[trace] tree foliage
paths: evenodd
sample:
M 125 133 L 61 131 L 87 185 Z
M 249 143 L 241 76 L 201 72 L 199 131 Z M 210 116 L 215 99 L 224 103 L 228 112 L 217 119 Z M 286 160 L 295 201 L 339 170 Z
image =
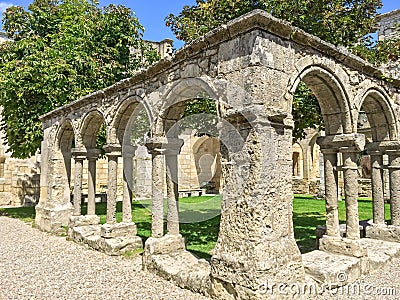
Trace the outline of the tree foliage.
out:
M 350 46 L 357 42 L 363 36 L 370 33 L 375 21 L 376 10 L 383 5 L 380 0 L 287 0 L 196 0 L 196 5 L 190 6 L 184 6 L 183 10 L 177 15 L 170 14 L 166 19 L 166 25 L 170 27 L 178 39 L 188 42 L 197 38 L 203 35 L 212 29 L 250 11 L 257 9 L 261 9 L 270 13 L 274 16 L 288 21 L 294 25 L 327 41 L 337 45 Z
M 376 22 L 377 9 L 382 8 L 381 0 L 262 0 L 257 1 L 249 0 L 196 0 L 196 4 L 192 6 L 184 6 L 181 12 L 177 15 L 171 14 L 166 17 L 166 24 L 171 29 L 178 39 L 189 42 L 203 35 L 209 31 L 239 16 L 256 9 L 261 9 L 270 13 L 274 16 L 288 21 L 293 25 L 336 45 L 344 46 L 372 63 L 378 64 L 398 60 L 400 52 L 400 41 L 387 41 L 374 43 L 368 34 L 372 32 Z M 293 103 L 293 115 L 295 123 L 295 128 L 293 135 L 295 140 L 304 137 L 306 128 L 323 129 L 323 122 L 318 101 L 305 84 L 300 84 L 296 92 Z
M 8 7 L 3 16 L 3 27 L 9 37 L 13 39 L 0 45 L 0 105 L 4 107 L 3 114 L 5 121 L 3 125 L 13 157 L 24 158 L 30 156 L 39 148 L 42 137 L 41 123 L 37 117 L 89 93 L 106 87 L 124 78 L 132 76 L 136 69 L 147 65 L 159 58 L 156 52 L 142 41 L 143 27 L 130 9 L 120 5 L 110 5 L 101 9 L 93 0 L 35 0 L 27 9 L 17 6 Z

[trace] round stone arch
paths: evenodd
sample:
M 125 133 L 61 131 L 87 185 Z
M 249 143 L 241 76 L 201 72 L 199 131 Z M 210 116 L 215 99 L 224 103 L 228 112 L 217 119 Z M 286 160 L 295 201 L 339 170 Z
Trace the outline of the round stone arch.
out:
M 350 107 L 351 107 L 347 90 L 345 87 L 348 77 L 345 72 L 336 65 L 334 70 L 331 66 L 322 64 L 305 64 L 299 63 L 300 66 L 290 81 L 289 94 L 292 102 L 296 89 L 302 80 L 312 91 L 316 97 L 320 106 L 323 117 L 326 135 L 332 135 L 346 133 L 352 133 L 353 129 L 353 125 L 351 116 Z
M 99 110 L 95 109 L 88 112 L 83 116 L 80 128 L 79 129 L 81 135 L 82 141 L 83 146 L 87 149 L 92 149 L 96 148 L 96 138 L 99 131 L 102 125 L 105 124 L 105 119 L 103 114 Z
M 52 201 L 65 205 L 70 203 L 70 198 L 71 166 L 72 150 L 73 144 L 76 140 L 77 132 L 72 120 L 67 118 L 60 121 L 55 136 L 55 140 L 53 146 L 53 150 L 51 155 L 50 172 L 53 175 L 50 183 L 52 187 L 49 191 Z
M 154 120 L 155 125 L 154 132 L 154 136 L 161 136 L 171 127 L 166 123 L 173 123 L 180 119 L 180 114 L 183 114 L 186 105 L 186 101 L 197 98 L 203 94 L 218 102 L 220 102 L 217 92 L 212 83 L 208 78 L 188 78 L 174 82 L 161 99 L 161 105 L 156 120 Z M 217 114 L 220 115 L 220 106 L 217 102 Z
M 372 141 L 377 142 L 391 140 L 397 140 L 398 136 L 398 122 L 396 119 L 394 110 L 389 97 L 385 91 L 375 86 L 367 86 L 359 93 L 357 95 L 355 99 L 355 105 L 357 109 L 357 112 L 354 117 L 355 125 L 357 122 L 360 110 L 364 110 L 367 115 L 372 131 Z
M 130 95 L 119 101 L 119 104 L 113 113 L 110 114 L 105 118 L 111 120 L 109 124 L 107 124 L 107 143 L 121 146 L 125 143 L 124 141 L 127 137 L 127 130 L 132 122 L 132 118 L 139 109 L 144 109 L 151 125 L 153 122 L 153 116 L 151 108 L 146 98 L 142 98 L 138 96 Z

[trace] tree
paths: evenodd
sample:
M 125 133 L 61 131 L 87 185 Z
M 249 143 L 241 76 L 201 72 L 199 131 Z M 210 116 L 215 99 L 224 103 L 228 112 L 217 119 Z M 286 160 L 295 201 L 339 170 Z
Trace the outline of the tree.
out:
M 350 46 L 358 42 L 361 37 L 371 32 L 371 28 L 375 25 L 375 20 L 376 10 L 383 5 L 380 0 L 287 0 L 262 0 L 258 1 L 250 0 L 196 0 L 197 5 L 191 6 L 184 6 L 183 10 L 177 15 L 170 14 L 166 19 L 166 25 L 169 26 L 178 39 L 188 42 L 197 38 L 203 35 L 212 29 L 237 17 L 255 9 L 261 9 L 266 11 L 278 18 L 286 20 L 298 27 L 327 41 L 337 45 Z
M 203 35 L 209 31 L 231 20 L 255 9 L 262 9 L 277 17 L 288 21 L 293 25 L 336 45 L 345 46 L 368 61 L 378 64 L 399 59 L 400 47 L 400 41 L 386 41 L 375 44 L 371 43 L 371 37 L 367 35 L 373 31 L 376 21 L 377 9 L 382 7 L 381 0 L 262 0 L 258 1 L 252 0 L 196 0 L 196 5 L 183 7 L 182 11 L 177 15 L 171 14 L 166 17 L 166 25 L 169 26 L 178 39 L 189 42 Z M 304 137 L 306 128 L 310 127 L 320 129 L 324 128 L 318 101 L 306 85 L 301 84 L 295 93 L 293 105 L 293 114 L 295 125 L 293 136 L 295 140 Z
M 14 40 L 0 44 L 0 104 L 3 108 L 4 123 L 3 128 L 6 132 L 8 143 L 14 157 L 25 158 L 35 153 L 40 146 L 42 135 L 41 123 L 37 117 L 89 93 L 106 87 L 124 78 L 132 76 L 138 68 L 148 65 L 159 58 L 157 53 L 142 41 L 143 27 L 130 9 L 120 5 L 110 5 L 104 8 L 99 8 L 98 3 L 91 0 L 35 0 L 26 10 L 18 6 L 12 6 L 5 11 L 3 19 L 3 27 L 9 37 Z M 134 48 L 140 51 L 129 51 Z

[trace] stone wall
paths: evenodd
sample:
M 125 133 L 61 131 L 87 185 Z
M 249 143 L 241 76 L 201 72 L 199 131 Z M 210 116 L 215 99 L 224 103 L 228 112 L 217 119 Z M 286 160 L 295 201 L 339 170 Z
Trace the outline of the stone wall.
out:
M 378 32 L 378 40 L 396 39 L 400 39 L 400 31 L 398 26 L 400 25 L 400 9 L 398 9 L 393 11 L 383 14 L 378 17 L 378 23 L 379 27 Z
M 379 28 L 378 33 L 378 40 L 382 41 L 390 39 L 400 39 L 400 9 L 398 9 L 393 11 L 383 14 L 378 17 L 378 24 Z M 390 62 L 384 65 L 383 67 L 390 76 L 394 78 L 400 78 L 400 73 L 399 60 L 394 62 Z

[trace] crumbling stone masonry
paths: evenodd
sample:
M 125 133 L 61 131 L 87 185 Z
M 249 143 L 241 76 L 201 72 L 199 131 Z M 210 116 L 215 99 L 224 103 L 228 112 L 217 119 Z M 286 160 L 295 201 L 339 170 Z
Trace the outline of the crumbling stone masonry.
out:
M 147 240 L 143 259 L 144 267 L 155 271 L 182 286 L 223 299 L 264 299 L 270 296 L 260 292 L 260 287 L 267 282 L 284 283 L 300 283 L 306 280 L 305 271 L 314 278 L 325 272 L 311 272 L 327 253 L 351 262 L 353 276 L 349 280 L 366 271 L 372 259 L 359 235 L 357 201 L 357 153 L 365 147 L 373 156 L 372 184 L 374 201 L 374 223 L 368 241 L 381 243 L 378 239 L 389 239 L 398 242 L 400 238 L 400 151 L 399 128 L 400 80 L 382 81 L 384 73 L 359 58 L 263 12 L 256 10 L 212 31 L 179 51 L 171 58 L 167 58 L 130 78 L 57 109 L 41 117 L 44 131 L 42 148 L 41 198 L 37 206 L 36 225 L 44 231 L 57 231 L 61 226 L 70 224 L 71 235 L 77 235 L 81 228 L 93 226 L 99 221 L 94 215 L 80 216 L 79 201 L 72 206 L 70 200 L 69 180 L 74 177 L 74 199 L 80 195 L 82 159 L 94 159 L 94 138 L 101 122 L 107 125 L 107 145 L 104 149 L 108 158 L 107 223 L 87 242 L 104 251 L 116 251 L 139 246 L 140 242 L 135 236 L 136 230 L 130 211 L 131 194 L 128 188 L 124 188 L 123 207 L 124 223 L 117 224 L 115 220 L 116 186 L 118 157 L 123 157 L 124 179 L 128 187 L 132 180 L 131 163 L 132 147 L 124 136 L 131 117 L 138 108 L 146 109 L 151 125 L 151 132 L 146 144 L 152 156 L 152 237 Z M 179 233 L 177 198 L 176 159 L 182 144 L 172 128 L 182 115 L 186 100 L 205 96 L 215 99 L 220 117 L 221 164 L 223 177 L 223 199 L 219 237 L 210 263 L 196 259 L 185 250 L 184 242 Z M 293 123 L 291 111 L 293 95 L 300 80 L 308 85 L 319 100 L 327 135 L 318 139 L 325 163 L 326 235 L 319 241 L 322 251 L 302 257 L 294 239 L 292 215 L 292 135 Z M 392 226 L 387 226 L 383 217 L 382 155 L 389 156 Z M 343 171 L 346 200 L 346 238 L 340 237 L 337 200 L 337 173 Z M 371 126 L 373 142 L 366 145 L 364 136 L 356 131 L 359 110 L 365 111 Z M 163 179 L 166 172 L 167 176 L 168 203 L 167 232 L 163 229 Z M 74 173 L 70 171 L 72 155 L 75 159 Z M 89 197 L 93 199 L 93 184 Z

